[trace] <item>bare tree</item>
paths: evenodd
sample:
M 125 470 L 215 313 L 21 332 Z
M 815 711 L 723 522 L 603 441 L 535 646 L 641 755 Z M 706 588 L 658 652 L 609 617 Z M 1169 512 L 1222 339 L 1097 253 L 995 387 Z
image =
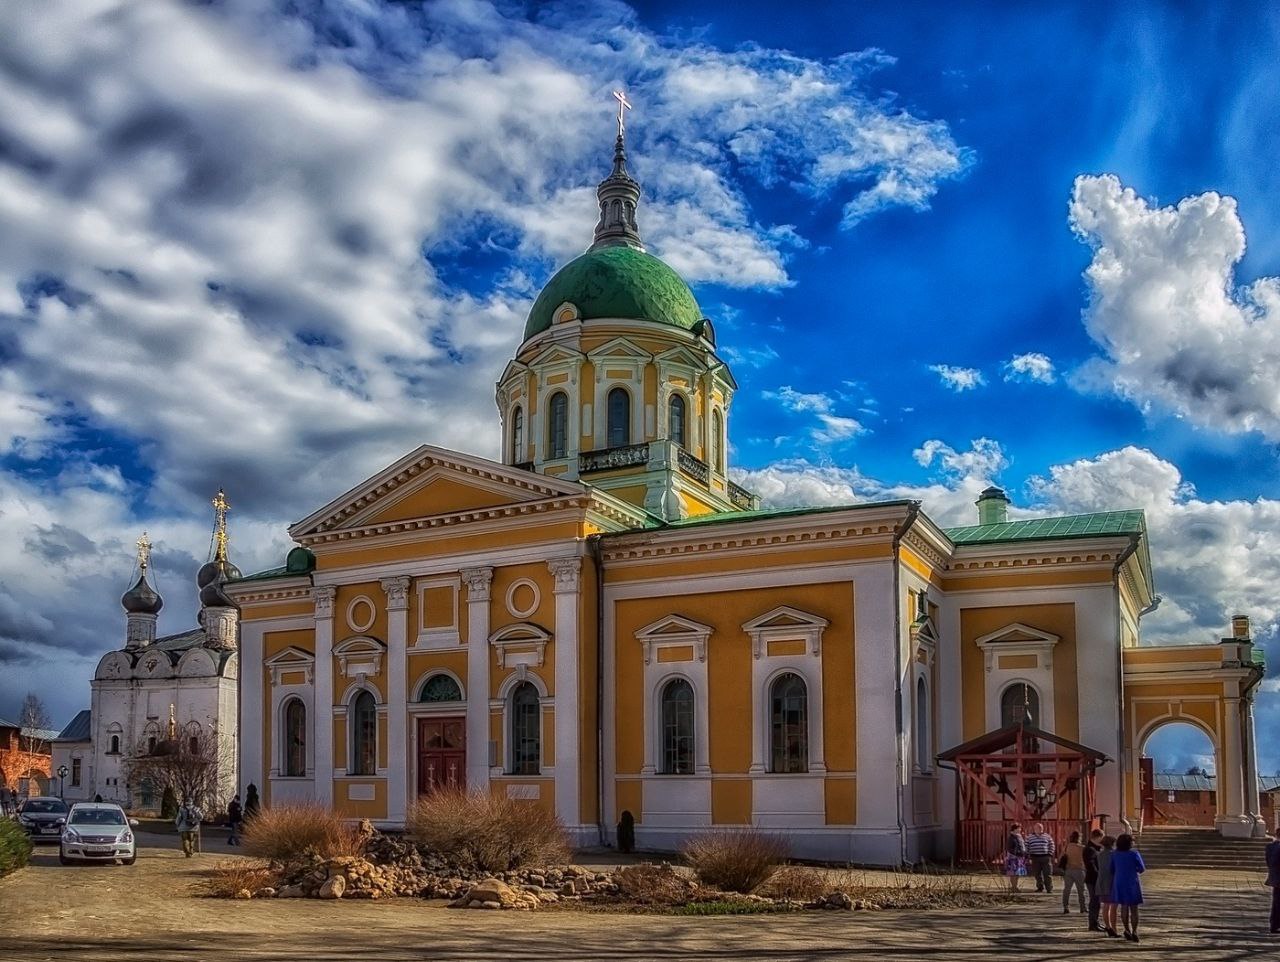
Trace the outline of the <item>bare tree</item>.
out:
M 194 724 L 150 748 L 138 745 L 124 758 L 124 769 L 129 783 L 135 787 L 148 780 L 155 792 L 162 793 L 168 787 L 181 804 L 195 804 L 207 813 L 217 812 L 224 806 L 231 787 L 234 769 L 234 748 L 218 732 Z
M 23 754 L 26 771 L 25 776 L 29 785 L 37 767 L 37 761 L 43 759 L 51 754 L 50 730 L 52 723 L 51 717 L 42 700 L 33 692 L 28 692 L 21 705 L 19 717 L 19 749 Z

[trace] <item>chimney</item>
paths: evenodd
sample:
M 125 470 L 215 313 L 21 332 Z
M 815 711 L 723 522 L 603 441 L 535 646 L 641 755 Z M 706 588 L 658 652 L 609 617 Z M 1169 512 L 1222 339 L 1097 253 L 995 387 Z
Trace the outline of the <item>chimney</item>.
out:
M 1251 629 L 1249 616 L 1245 615 L 1236 615 L 1231 618 L 1232 634 L 1233 640 L 1243 641 L 1247 641 L 1251 640 Z
M 996 486 L 992 486 L 982 491 L 976 502 L 980 525 L 1000 524 L 1008 522 L 1008 511 L 1009 499 L 1003 490 Z

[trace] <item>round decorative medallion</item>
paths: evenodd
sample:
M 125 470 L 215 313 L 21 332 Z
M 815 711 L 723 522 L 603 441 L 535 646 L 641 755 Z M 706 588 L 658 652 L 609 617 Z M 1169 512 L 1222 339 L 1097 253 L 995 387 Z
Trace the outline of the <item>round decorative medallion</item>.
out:
M 373 603 L 367 596 L 361 595 L 352 600 L 347 607 L 347 620 L 351 628 L 357 632 L 365 632 L 372 626 L 376 616 L 376 609 Z
M 526 618 L 538 608 L 541 598 L 540 591 L 536 583 L 529 579 L 521 579 L 512 583 L 506 592 L 505 601 L 507 610 L 514 618 Z

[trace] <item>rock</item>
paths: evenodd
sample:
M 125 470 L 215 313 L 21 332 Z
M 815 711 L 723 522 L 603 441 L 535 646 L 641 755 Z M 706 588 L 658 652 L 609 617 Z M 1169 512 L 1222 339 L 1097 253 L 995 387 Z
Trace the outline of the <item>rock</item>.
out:
M 473 908 L 493 910 L 499 910 L 503 907 L 500 902 L 492 900 L 484 900 L 482 901 L 472 901 L 468 904 Z
M 247 900 L 252 898 L 252 893 L 247 889 L 241 889 L 236 892 L 234 897 L 237 899 Z
M 268 886 L 263 888 L 256 893 L 255 892 L 255 897 L 262 898 L 271 898 L 276 896 L 276 889 Z
M 302 885 L 284 885 L 277 893 L 277 898 L 300 898 L 304 897 L 304 893 Z
M 559 896 L 572 897 L 576 895 L 576 888 L 573 879 L 569 879 L 564 881 L 559 891 Z
M 340 899 L 344 894 L 346 887 L 346 878 L 339 874 L 331 877 L 321 886 L 318 892 L 318 897 L 325 899 Z
M 824 900 L 825 907 L 834 909 L 849 910 L 854 908 L 854 902 L 846 893 L 840 892 L 833 892 L 826 896 Z

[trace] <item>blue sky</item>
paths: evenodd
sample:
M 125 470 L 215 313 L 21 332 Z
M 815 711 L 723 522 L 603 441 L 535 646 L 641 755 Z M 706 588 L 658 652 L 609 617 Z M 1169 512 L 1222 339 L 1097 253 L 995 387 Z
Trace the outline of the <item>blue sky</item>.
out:
M 608 162 L 613 87 L 629 90 L 632 165 L 646 192 L 639 220 L 648 245 L 690 279 L 741 384 L 730 426 L 739 479 L 777 505 L 917 496 L 943 524 L 968 522 L 980 487 L 1002 483 L 1023 515 L 1137 506 L 1147 509 L 1162 607 L 1144 623 L 1150 641 L 1214 641 L 1235 611 L 1248 613 L 1273 656 L 1280 609 L 1280 394 L 1270 386 L 1280 355 L 1280 172 L 1274 164 L 1280 17 L 1271 6 L 1156 4 L 806 4 L 782 18 L 773 3 L 418 4 L 68 0 L 0 9 L 0 585 L 0 713 L 12 713 L 28 688 L 42 692 L 61 723 L 84 704 L 93 663 L 123 637 L 117 597 L 129 584 L 132 540 L 148 529 L 166 602 L 161 631 L 183 630 L 194 616 L 193 573 L 208 547 L 208 497 L 222 484 L 232 497 L 234 549 L 243 568 L 273 565 L 288 547 L 284 526 L 422 441 L 495 455 L 498 441 L 491 385 L 516 344 L 531 299 L 556 266 L 586 246 L 593 221 L 592 189 Z M 1171 737 L 1169 765 L 1191 765 L 1200 747 Z M 1272 692 L 1259 705 L 1260 724 L 1275 729 L 1280 709 Z M 1263 770 L 1280 770 L 1280 753 L 1264 740 Z

